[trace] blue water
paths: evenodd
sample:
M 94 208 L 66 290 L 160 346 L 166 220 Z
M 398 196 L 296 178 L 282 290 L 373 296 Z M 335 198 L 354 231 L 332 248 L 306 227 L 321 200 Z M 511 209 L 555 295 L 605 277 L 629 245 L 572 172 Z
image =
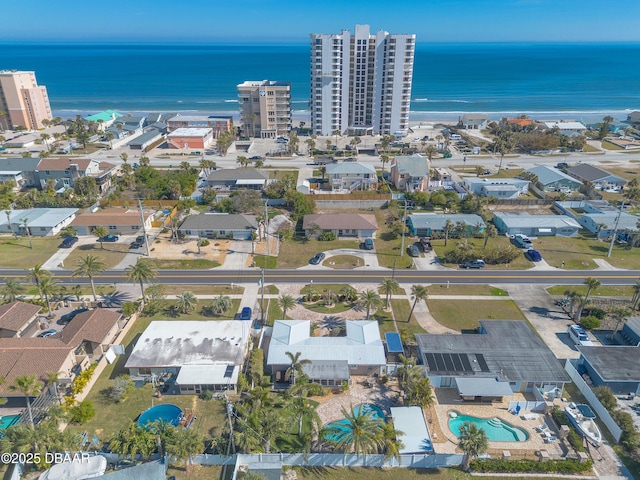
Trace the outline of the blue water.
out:
M 127 112 L 169 111 L 182 112 L 196 111 L 237 114 L 237 96 L 236 85 L 244 81 L 265 79 L 292 82 L 293 113 L 303 114 L 308 111 L 309 89 L 309 45 L 304 43 L 293 45 L 180 45 L 72 44 L 26 45 L 0 43 L 0 68 L 35 70 L 39 83 L 47 86 L 54 114 L 66 117 L 111 108 Z M 411 110 L 413 119 L 453 116 L 466 112 L 485 112 L 497 119 L 503 114 L 560 112 L 561 117 L 600 117 L 607 113 L 623 119 L 628 111 L 640 109 L 640 61 L 640 44 L 417 44 Z
M 463 415 L 458 412 L 454 412 L 456 417 L 449 417 L 449 428 L 456 437 L 460 437 L 460 427 L 463 423 L 468 422 L 474 423 L 480 428 L 484 430 L 489 441 L 500 441 L 521 442 L 529 439 L 529 434 L 523 429 L 512 425 L 498 418 L 480 418 L 467 415 Z
M 18 415 L 5 415 L 0 418 L 0 430 L 5 429 L 11 426 L 16 423 L 20 416 Z
M 324 439 L 336 443 L 340 442 L 350 431 L 348 427 L 349 422 L 345 419 L 336 421 L 325 424 L 325 429 L 331 430 L 324 434 Z M 373 418 L 385 421 L 385 416 L 383 411 L 378 406 L 371 404 L 361 404 L 354 407 L 353 412 L 356 417 L 363 415 L 369 415 Z
M 140 427 L 158 420 L 162 420 L 166 423 L 169 423 L 175 426 L 178 426 L 182 417 L 182 411 L 178 406 L 171 404 L 160 404 L 162 405 L 157 405 L 143 412 L 138 419 L 138 424 Z

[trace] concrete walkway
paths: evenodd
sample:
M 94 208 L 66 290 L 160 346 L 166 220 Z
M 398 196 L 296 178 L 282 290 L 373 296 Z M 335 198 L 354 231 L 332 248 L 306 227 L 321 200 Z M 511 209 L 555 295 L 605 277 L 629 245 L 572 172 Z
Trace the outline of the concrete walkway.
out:
M 454 334 L 458 334 L 460 333 L 438 323 L 430 312 L 427 303 L 423 301 L 418 301 L 416 305 L 413 313 L 419 325 L 429 333 L 432 334 L 443 334 L 447 333 Z M 413 306 L 413 301 L 411 298 L 411 290 L 413 285 L 406 287 L 407 297 Z M 435 296 L 428 298 L 437 298 Z M 450 295 L 445 297 L 450 298 Z M 456 297 L 459 298 L 466 298 L 464 297 Z M 401 321 L 403 319 L 397 319 Z
M 603 259 L 598 259 L 594 258 L 593 261 L 598 265 L 598 269 L 601 270 L 620 271 L 625 269 L 623 269 L 619 268 L 612 265 L 605 260 Z
M 59 248 L 42 266 L 43 269 L 53 271 L 67 269 L 75 269 L 75 265 L 64 265 L 64 262 L 71 253 L 77 248 L 82 245 L 92 245 L 96 243 L 96 237 L 92 236 L 82 236 L 72 248 Z

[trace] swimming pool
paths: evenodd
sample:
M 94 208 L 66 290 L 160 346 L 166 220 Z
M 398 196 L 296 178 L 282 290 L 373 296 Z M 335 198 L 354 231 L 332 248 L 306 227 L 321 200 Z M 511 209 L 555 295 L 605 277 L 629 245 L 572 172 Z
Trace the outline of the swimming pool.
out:
M 529 440 L 529 435 L 526 430 L 515 426 L 497 417 L 491 418 L 481 418 L 468 415 L 464 415 L 459 412 L 453 410 L 449 412 L 449 428 L 456 437 L 460 437 L 460 427 L 463 423 L 468 422 L 475 423 L 478 427 L 482 428 L 485 432 L 489 441 L 521 442 Z
M 8 415 L 0 417 L 0 429 L 5 429 L 15 424 L 20 417 L 19 415 Z
M 350 432 L 348 419 L 337 420 L 326 424 L 324 428 L 329 430 L 324 434 L 324 439 L 333 443 L 339 443 Z M 355 406 L 353 410 L 354 415 L 358 417 L 361 415 L 369 415 L 373 418 L 385 421 L 385 414 L 378 406 L 371 404 L 360 404 Z
M 143 412 L 138 419 L 138 426 L 144 426 L 148 423 L 151 423 L 157 420 L 162 420 L 175 426 L 178 426 L 182 418 L 183 412 L 178 406 L 171 404 L 160 404 L 162 405 L 157 405 Z

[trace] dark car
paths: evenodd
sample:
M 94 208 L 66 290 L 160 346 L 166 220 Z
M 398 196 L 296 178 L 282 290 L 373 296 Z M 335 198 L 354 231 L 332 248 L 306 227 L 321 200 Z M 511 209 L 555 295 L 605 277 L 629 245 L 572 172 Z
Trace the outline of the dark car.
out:
M 141 242 L 135 241 L 131 243 L 129 247 L 131 249 L 136 249 L 140 248 L 144 245 L 143 242 Z
M 466 262 L 460 265 L 460 268 L 471 269 L 481 269 L 485 267 L 486 265 L 484 261 L 482 260 L 476 260 L 472 261 Z
M 533 262 L 538 262 L 542 260 L 541 254 L 537 251 L 533 249 L 530 249 L 526 251 L 525 250 L 524 254 L 527 259 Z
M 420 255 L 420 251 L 416 245 L 410 245 L 408 248 L 408 254 L 412 257 L 419 257 Z
M 97 241 L 102 242 L 117 242 L 119 239 L 119 237 L 115 235 L 111 234 L 109 234 L 107 235 L 102 237 L 97 239 Z
M 251 320 L 252 314 L 252 309 L 248 307 L 245 307 L 241 309 L 240 320 Z
M 64 315 L 59 319 L 57 323 L 60 324 L 65 324 L 70 322 L 77 315 L 84 312 L 88 311 L 88 308 L 83 307 L 72 311 Z
M 145 240 L 145 236 L 143 235 L 141 235 L 136 237 L 135 242 L 138 243 L 143 244 Z
M 78 237 L 74 236 L 72 237 L 68 237 L 64 238 L 60 246 L 62 248 L 71 248 L 74 244 L 78 242 Z
M 276 139 L 276 143 L 287 143 L 290 141 L 287 138 L 283 137 L 279 137 Z
M 567 169 L 568 167 L 568 163 L 564 162 L 559 162 L 555 167 L 555 168 L 560 169 Z
M 317 265 L 325 258 L 325 254 L 321 252 L 317 254 L 308 262 L 313 265 Z
M 43 338 L 49 337 L 56 334 L 58 332 L 54 329 L 50 329 L 40 333 L 39 335 L 38 333 L 38 337 Z
M 252 161 L 263 160 L 263 157 L 261 156 L 253 156 L 248 159 Z

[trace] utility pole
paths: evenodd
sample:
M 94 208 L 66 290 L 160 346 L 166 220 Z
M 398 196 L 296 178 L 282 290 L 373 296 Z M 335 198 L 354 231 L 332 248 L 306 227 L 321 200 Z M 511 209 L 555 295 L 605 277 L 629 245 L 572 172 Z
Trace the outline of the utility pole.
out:
M 269 223 L 268 214 L 268 200 L 265 200 L 265 232 L 267 251 L 267 256 L 270 256 L 270 242 L 268 228 Z
M 405 248 L 405 240 L 406 222 L 407 206 L 407 202 L 405 199 L 404 208 L 403 222 L 402 239 L 400 256 L 403 257 Z
M 264 325 L 265 320 L 264 311 L 264 302 L 265 280 L 265 270 L 266 269 L 262 268 L 261 273 L 261 279 L 259 282 L 261 289 L 261 325 Z
M 617 236 L 618 227 L 621 215 L 623 211 L 624 207 L 624 198 L 618 214 L 616 220 L 613 233 L 609 247 L 607 256 L 608 258 L 611 256 L 616 236 Z
M 231 448 L 233 452 L 234 454 L 235 452 L 235 447 L 233 437 L 233 425 L 231 417 L 233 409 L 233 407 L 232 403 L 227 400 L 226 407 L 227 415 L 230 431 L 230 439 L 227 450 L 227 455 L 229 455 L 229 449 Z M 226 394 L 225 397 L 226 399 Z
M 144 239 L 144 243 L 146 248 L 146 255 L 150 257 L 150 252 L 147 235 L 145 223 L 144 214 L 142 206 L 141 199 L 138 198 L 138 203 L 140 215 L 140 219 L 141 221 Z
M 395 277 L 396 266 L 397 258 L 395 259 L 394 260 L 392 275 L 392 279 L 396 278 Z

